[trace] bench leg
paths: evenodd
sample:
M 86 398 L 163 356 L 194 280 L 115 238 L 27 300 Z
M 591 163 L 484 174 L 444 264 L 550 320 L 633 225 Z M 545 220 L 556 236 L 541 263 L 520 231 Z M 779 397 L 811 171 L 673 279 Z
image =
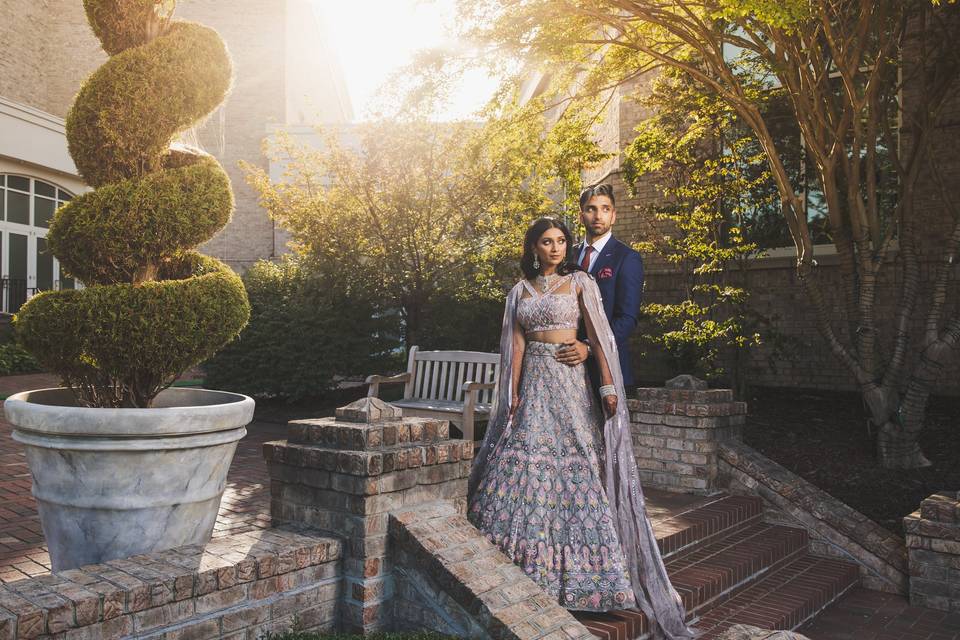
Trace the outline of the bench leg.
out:
M 474 409 L 477 398 L 477 391 L 473 390 L 466 393 L 461 429 L 463 433 L 463 440 L 474 441 Z

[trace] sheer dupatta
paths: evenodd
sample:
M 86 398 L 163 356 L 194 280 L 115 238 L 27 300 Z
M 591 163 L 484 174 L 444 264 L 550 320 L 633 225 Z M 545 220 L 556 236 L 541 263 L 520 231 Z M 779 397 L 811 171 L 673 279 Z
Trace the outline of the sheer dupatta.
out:
M 645 508 L 645 503 L 633 450 L 628 410 L 615 339 L 603 309 L 598 288 L 593 278 L 584 272 L 574 272 L 572 284 L 580 289 L 585 312 L 599 342 L 593 347 L 602 349 L 616 387 L 619 400 L 616 414 L 605 420 L 603 432 L 605 456 L 603 483 L 627 562 L 638 608 L 642 610 L 651 622 L 653 637 L 671 640 L 695 637 L 694 632 L 685 625 L 682 601 L 670 583 Z M 512 400 L 513 331 L 517 306 L 523 291 L 521 281 L 511 291 L 507 298 L 501 334 L 501 361 L 498 391 L 485 436 L 474 461 L 469 481 L 469 496 L 473 495 L 480 481 L 493 461 L 492 456 L 508 429 L 507 419 Z

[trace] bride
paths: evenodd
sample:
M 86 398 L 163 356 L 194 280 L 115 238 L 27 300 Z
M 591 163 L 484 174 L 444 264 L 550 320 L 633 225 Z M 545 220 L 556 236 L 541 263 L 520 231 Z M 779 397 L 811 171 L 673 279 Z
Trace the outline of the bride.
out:
M 571 610 L 604 611 L 637 607 L 646 614 L 655 638 L 677 639 L 694 637 L 684 622 L 684 606 L 669 581 L 647 516 L 632 447 L 629 421 L 615 340 L 601 304 L 599 292 L 593 278 L 568 261 L 573 238 L 562 222 L 542 217 L 527 229 L 520 265 L 525 277 L 508 294 L 501 338 L 501 364 L 498 399 L 470 476 L 468 517 L 479 529 L 561 605 Z M 585 365 L 564 365 L 555 358 L 556 350 L 575 339 L 582 319 L 601 375 L 600 395 L 602 407 L 598 407 Z

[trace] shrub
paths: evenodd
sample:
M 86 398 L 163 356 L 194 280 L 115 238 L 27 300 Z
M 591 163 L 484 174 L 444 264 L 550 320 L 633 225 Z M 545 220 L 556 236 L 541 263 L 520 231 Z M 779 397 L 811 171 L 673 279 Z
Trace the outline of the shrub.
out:
M 21 347 L 14 343 L 4 343 L 0 345 L 0 376 L 34 373 L 41 370 L 39 365 L 31 355 Z
M 396 314 L 380 313 L 373 301 L 338 277 L 298 258 L 288 257 L 278 264 L 262 260 L 250 268 L 243 277 L 251 304 L 250 322 L 237 340 L 205 364 L 206 385 L 260 397 L 279 397 L 291 400 L 320 395 L 334 387 L 338 376 L 369 374 L 390 366 L 383 361 L 398 344 Z
M 86 289 L 44 292 L 23 306 L 14 323 L 20 340 L 42 366 L 59 374 L 84 406 L 145 407 L 185 369 L 206 359 L 240 332 L 249 317 L 249 304 L 240 278 L 221 262 L 190 250 L 209 238 L 228 221 L 233 204 L 229 180 L 215 159 L 197 150 L 170 147 L 175 136 L 216 108 L 229 90 L 232 66 L 223 42 L 214 31 L 201 25 L 169 19 L 172 3 L 153 0 L 83 0 L 89 22 L 111 58 L 85 81 L 68 115 L 66 129 L 71 156 L 86 182 L 97 189 L 73 200 L 57 212 L 49 231 L 50 248 L 69 272 L 87 284 Z

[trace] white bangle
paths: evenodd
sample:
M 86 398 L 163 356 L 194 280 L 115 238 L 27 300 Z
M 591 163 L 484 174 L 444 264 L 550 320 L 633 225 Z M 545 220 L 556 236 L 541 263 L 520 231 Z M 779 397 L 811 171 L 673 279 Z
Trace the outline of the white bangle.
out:
M 614 385 L 610 384 L 611 385 L 603 385 L 599 387 L 599 392 L 601 397 L 616 396 L 616 389 Z

